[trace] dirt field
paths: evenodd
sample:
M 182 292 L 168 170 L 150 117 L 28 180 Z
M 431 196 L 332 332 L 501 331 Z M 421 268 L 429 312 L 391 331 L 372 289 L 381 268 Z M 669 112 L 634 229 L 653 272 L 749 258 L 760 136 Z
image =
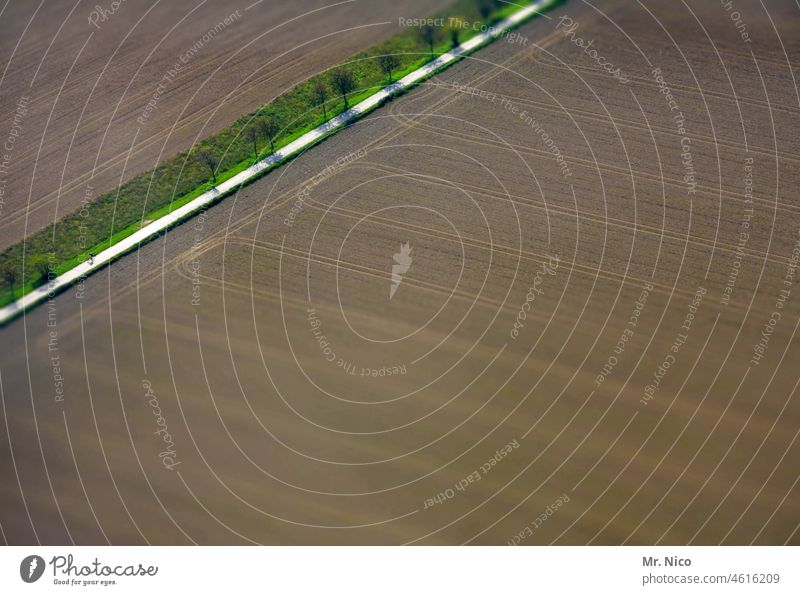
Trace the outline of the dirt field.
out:
M 575 0 L 518 30 L 528 43 L 499 41 L 98 275 L 0 331 L 2 403 L 2 530 L 7 543 L 298 544 L 797 544 L 800 519 L 797 464 L 800 295 L 796 266 L 800 251 L 796 119 L 800 104 L 788 63 L 797 61 L 800 15 L 790 2 L 736 3 L 753 38 L 748 44 L 718 2 L 683 12 L 664 3 L 615 0 L 598 9 Z M 573 41 L 580 36 L 628 79 L 614 78 Z M 569 17 L 579 28 L 566 34 L 558 18 Z M 659 67 L 668 96 L 652 73 Z
M 201 2 L 186 0 L 156 3 L 139 0 L 127 0 L 112 14 L 105 3 L 86 5 L 48 0 L 37 9 L 38 3 L 14 2 L 6 5 L 0 19 L 0 135 L 15 129 L 20 132 L 12 149 L 0 218 L 0 249 L 6 248 L 58 218 L 79 208 L 83 199 L 96 197 L 231 123 L 236 117 L 252 111 L 303 80 L 392 35 L 398 28 L 398 17 L 422 17 L 447 5 L 447 0 L 359 1 L 332 5 L 318 0 L 243 2 Z M 27 96 L 27 114 L 14 125 L 18 101 Z M 164 76 L 188 53 L 179 73 L 165 81 Z M 156 92 L 155 106 L 147 107 Z

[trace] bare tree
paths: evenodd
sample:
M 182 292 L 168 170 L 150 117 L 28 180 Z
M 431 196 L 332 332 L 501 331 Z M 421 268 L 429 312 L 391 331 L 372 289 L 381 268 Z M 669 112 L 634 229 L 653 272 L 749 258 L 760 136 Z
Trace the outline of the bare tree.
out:
M 449 32 L 452 45 L 453 48 L 455 48 L 459 45 L 460 33 L 459 29 L 455 28 L 451 28 Z
M 273 116 L 269 115 L 260 122 L 259 127 L 263 136 L 269 140 L 271 152 L 275 153 L 274 143 L 275 139 L 281 128 L 277 119 Z
M 197 157 L 199 161 L 208 167 L 212 176 L 213 182 L 216 186 L 216 170 L 219 164 L 217 159 L 212 152 L 206 149 L 203 149 L 198 152 Z
M 345 110 L 348 110 L 348 103 L 347 94 L 354 90 L 356 86 L 356 80 L 352 71 L 343 67 L 335 69 L 331 74 L 331 83 L 334 89 L 343 97 Z
M 485 19 L 489 17 L 495 9 L 496 4 L 495 0 L 477 0 L 477 8 L 482 18 Z
M 4 278 L 8 286 L 9 292 L 13 294 L 14 288 L 16 281 L 16 273 L 13 268 L 9 267 L 4 270 Z
M 33 282 L 37 285 L 42 285 L 48 282 L 51 271 L 50 265 L 47 256 L 40 254 L 33 257 L 30 263 L 36 274 Z
M 328 99 L 328 88 L 322 80 L 316 81 L 316 83 L 312 91 L 312 99 L 314 107 L 321 107 L 323 111 L 323 121 L 327 121 L 326 103 Z
M 245 134 L 246 138 L 251 142 L 253 148 L 254 158 L 255 162 L 258 158 L 258 149 L 257 145 L 258 137 L 258 132 L 257 128 L 253 124 L 246 129 Z
M 433 57 L 433 47 L 439 36 L 439 28 L 429 24 L 424 26 L 419 29 L 419 35 L 422 41 L 428 46 L 431 57 Z
M 394 54 L 385 54 L 378 57 L 379 65 L 383 73 L 387 76 L 390 83 L 392 82 L 392 74 L 400 65 L 400 60 L 398 56 Z

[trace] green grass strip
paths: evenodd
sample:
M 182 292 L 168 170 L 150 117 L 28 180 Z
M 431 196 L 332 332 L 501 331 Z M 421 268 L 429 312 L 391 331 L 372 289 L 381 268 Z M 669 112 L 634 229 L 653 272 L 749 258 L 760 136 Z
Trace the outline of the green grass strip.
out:
M 461 43 L 480 33 L 483 26 L 492 25 L 532 2 L 527 0 L 513 4 L 488 0 L 458 0 L 447 9 L 430 17 L 448 23 L 460 20 L 470 25 L 458 29 L 457 39 L 449 29 L 436 28 L 432 54 L 419 29 L 408 28 L 384 42 L 354 56 L 340 65 L 313 77 L 285 92 L 258 110 L 239 118 L 218 133 L 208 137 L 190 149 L 162 162 L 153 169 L 139 174 L 113 190 L 85 204 L 81 208 L 0 253 L 0 283 L 5 282 L 6 289 L 0 296 L 0 307 L 8 304 L 41 285 L 48 269 L 58 276 L 88 258 L 89 253 L 95 254 L 134 233 L 145 223 L 159 218 L 187 203 L 215 185 L 225 181 L 273 151 L 261 131 L 257 140 L 257 155 L 247 132 L 251 127 L 259 132 L 269 120 L 278 122 L 279 131 L 273 141 L 276 151 L 324 122 L 323 111 L 313 99 L 315 86 L 321 82 L 329 89 L 325 109 L 328 120 L 344 111 L 344 102 L 331 87 L 331 73 L 340 67 L 348 68 L 355 76 L 357 88 L 347 96 L 349 106 L 355 105 L 384 87 L 389 82 L 379 63 L 379 56 L 394 55 L 399 61 L 392 74 L 392 80 L 396 80 L 417 69 L 453 47 L 454 42 Z M 196 158 L 198 151 L 209 151 L 217 161 L 215 184 L 208 167 Z M 485 17 L 481 15 L 481 6 L 492 9 Z

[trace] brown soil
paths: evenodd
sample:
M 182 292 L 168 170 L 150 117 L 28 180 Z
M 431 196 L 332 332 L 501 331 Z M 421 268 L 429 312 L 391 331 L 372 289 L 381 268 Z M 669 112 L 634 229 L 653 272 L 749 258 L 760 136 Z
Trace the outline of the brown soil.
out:
M 236 117 L 254 110 L 303 80 L 390 36 L 398 27 L 398 17 L 420 17 L 447 5 L 447 0 L 362 1 L 335 6 L 316 0 L 291 2 L 199 3 L 187 0 L 157 3 L 129 0 L 94 26 L 88 20 L 94 8 L 59 0 L 42 4 L 12 3 L 5 7 L 0 38 L 0 70 L 6 70 L 0 85 L 0 132 L 4 141 L 12 126 L 18 100 L 29 96 L 27 115 L 20 121 L 21 133 L 11 153 L 8 180 L 0 217 L 0 250 L 13 244 L 79 207 L 83 199 L 98 196 L 231 123 Z M 167 71 L 200 41 L 200 46 L 166 88 L 144 123 L 137 122 Z M 231 22 L 207 39 L 202 38 L 228 16 Z
M 0 331 L 3 413 L 1 520 L 10 543 L 45 543 L 508 544 L 798 544 L 798 371 L 800 288 L 788 274 L 800 236 L 795 193 L 798 151 L 790 130 L 799 99 L 786 92 L 770 112 L 771 95 L 747 77 L 726 89 L 700 38 L 671 13 L 663 15 L 679 48 L 703 65 L 694 72 L 704 93 L 691 89 L 679 63 L 644 12 L 621 0 L 608 9 L 644 53 L 665 71 L 686 119 L 698 188 L 689 194 L 676 126 L 642 59 L 626 49 L 614 26 L 583 3 L 567 3 L 550 16 L 571 15 L 604 55 L 632 75 L 627 86 L 600 72 L 545 18 L 520 28 L 530 44 L 496 43 L 165 236 L 86 281 L 83 295 L 72 290 Z M 725 65 L 734 74 L 753 62 L 711 3 L 699 17 L 726 53 Z M 566 179 L 541 135 L 498 101 L 452 92 L 453 82 L 500 94 L 535 117 L 565 157 L 571 175 Z M 789 75 L 775 38 L 760 40 L 755 52 L 775 61 L 773 72 L 763 71 L 767 90 Z M 793 62 L 798 19 L 780 5 L 773 12 Z M 738 243 L 747 201 L 744 164 L 753 157 L 753 213 L 745 246 Z M 393 255 L 408 241 L 413 261 L 391 299 Z M 179 464 L 170 472 L 162 463 L 158 421 L 168 427 Z M 53 353 L 65 382 L 63 402 L 55 399 Z M 298 204 L 300 190 L 331 165 L 325 178 Z M 746 15 L 754 31 L 770 21 L 754 7 Z M 733 95 L 750 101 L 740 122 Z M 516 337 L 511 332 L 527 299 L 531 299 Z M 729 299 L 722 299 L 733 268 L 738 271 Z M 555 254 L 560 259 L 552 275 L 541 267 Z M 649 2 L 649 9 L 666 14 L 664 3 Z M 630 325 L 645 287 L 646 303 Z M 154 394 L 162 419 L 153 416 Z

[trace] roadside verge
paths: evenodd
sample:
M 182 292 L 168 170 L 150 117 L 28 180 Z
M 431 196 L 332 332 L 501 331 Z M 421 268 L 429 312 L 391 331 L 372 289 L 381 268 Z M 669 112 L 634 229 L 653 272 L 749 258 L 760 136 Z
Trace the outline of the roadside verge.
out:
M 137 231 L 98 253 L 91 262 L 83 262 L 59 275 L 48 278 L 46 283 L 0 309 L 0 325 L 5 324 L 28 309 L 54 296 L 131 251 L 191 217 L 263 175 L 339 130 L 379 107 L 386 101 L 399 95 L 465 56 L 490 43 L 507 32 L 559 2 L 559 0 L 539 0 L 517 11 L 498 23 L 443 54 L 365 99 L 354 106 L 301 136 L 268 156 L 164 216 L 149 223 Z

